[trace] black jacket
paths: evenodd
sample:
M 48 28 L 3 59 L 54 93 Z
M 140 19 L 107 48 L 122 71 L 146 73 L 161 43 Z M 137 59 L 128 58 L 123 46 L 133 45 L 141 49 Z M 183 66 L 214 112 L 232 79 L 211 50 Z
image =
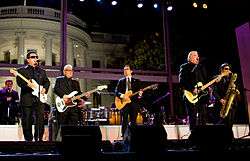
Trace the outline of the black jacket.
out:
M 61 97 L 62 99 L 63 95 L 67 95 L 74 91 L 78 91 L 77 95 L 81 94 L 80 86 L 78 81 L 73 79 L 68 79 L 68 78 L 64 76 L 61 76 L 56 78 L 56 82 L 54 88 L 54 93 L 60 97 Z
M 120 95 L 125 93 L 126 91 L 126 78 L 124 77 L 120 79 L 119 78 L 115 91 L 115 95 L 120 98 Z M 132 93 L 134 93 L 140 90 L 140 80 L 138 79 L 136 79 L 132 77 L 131 80 L 131 87 Z M 132 100 L 136 98 L 134 97 L 131 98 Z
M 192 92 L 195 87 L 195 86 L 198 82 L 202 82 L 204 86 L 208 81 L 207 78 L 207 74 L 204 68 L 204 67 L 199 64 L 197 65 L 189 63 L 185 63 L 180 66 L 179 75 L 179 81 L 181 85 L 182 88 L 191 92 Z
M 29 80 L 33 79 L 34 80 L 40 85 L 44 88 L 46 89 L 46 93 L 47 93 L 50 85 L 50 82 L 46 74 L 45 70 L 39 67 L 33 68 L 32 66 L 28 65 L 27 66 L 20 68 L 16 71 Z M 20 102 L 21 105 L 26 106 L 32 106 L 33 102 L 33 98 L 34 100 L 36 98 L 38 101 L 38 98 L 32 94 L 33 91 L 34 90 L 29 87 L 28 88 L 27 82 L 18 76 L 17 76 L 16 80 L 18 85 L 21 89 Z

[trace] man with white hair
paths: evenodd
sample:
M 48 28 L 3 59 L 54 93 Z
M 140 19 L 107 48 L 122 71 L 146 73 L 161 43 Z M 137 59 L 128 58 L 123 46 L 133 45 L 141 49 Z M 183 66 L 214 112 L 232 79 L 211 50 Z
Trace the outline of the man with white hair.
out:
M 188 91 L 194 95 L 199 95 L 200 89 L 201 88 L 197 86 L 198 81 L 203 83 L 207 81 L 207 75 L 205 69 L 199 62 L 200 58 L 198 52 L 196 51 L 190 51 L 187 57 L 187 62 L 183 64 L 180 66 L 179 75 L 179 80 L 181 87 L 183 91 Z M 184 94 L 183 97 L 184 104 L 188 115 L 188 118 L 190 126 L 190 130 L 193 130 L 194 127 L 201 124 L 205 124 L 206 122 L 206 104 L 208 100 L 207 97 L 202 97 L 197 99 L 199 99 L 196 103 L 191 103 Z
M 76 94 L 78 95 L 82 94 L 79 83 L 77 80 L 73 79 L 73 69 L 72 65 L 68 64 L 64 66 L 63 74 L 65 75 L 56 78 L 56 82 L 54 88 L 54 93 L 61 98 L 66 102 L 69 100 L 70 100 L 69 95 L 71 93 L 74 91 L 75 91 L 79 92 Z M 60 113 L 59 120 L 60 124 L 65 125 L 77 125 L 80 123 L 81 119 L 81 113 L 80 109 L 78 105 L 83 101 L 82 99 L 87 99 L 89 96 L 88 92 L 86 95 L 85 95 L 81 98 L 80 97 L 76 99 L 77 105 L 73 107 L 67 108 L 64 112 Z

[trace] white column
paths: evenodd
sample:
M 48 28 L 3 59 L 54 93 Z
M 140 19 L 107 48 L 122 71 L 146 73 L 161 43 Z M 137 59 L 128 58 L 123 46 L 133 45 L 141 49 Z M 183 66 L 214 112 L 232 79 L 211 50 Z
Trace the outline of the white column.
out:
M 50 66 L 52 66 L 52 39 L 54 37 L 50 34 L 45 34 L 44 38 L 45 40 L 45 65 Z
M 80 87 L 82 92 L 86 92 L 87 91 L 86 80 L 87 79 L 79 79 Z
M 72 39 L 68 38 L 70 39 L 67 39 L 68 43 L 67 44 L 67 64 L 71 64 L 73 67 L 74 56 L 74 54 L 73 51 L 74 53 L 73 48 L 74 48 L 73 45 L 74 45 Z
M 17 47 L 17 54 L 18 64 L 24 64 L 24 60 L 26 55 L 25 56 L 24 48 L 25 50 L 24 44 L 25 44 L 24 40 L 25 34 L 24 32 L 16 32 L 17 40 L 16 39 L 17 43 L 16 41 Z
M 79 50 L 78 48 L 78 53 L 76 53 L 76 63 L 78 67 L 85 67 L 86 65 L 86 50 L 87 52 L 86 47 L 87 49 L 86 45 L 80 45 L 78 46 Z M 80 82 L 81 88 L 82 90 L 87 91 L 87 79 L 81 79 Z
M 77 62 L 77 66 L 82 67 L 88 66 L 87 65 L 87 49 L 86 45 L 81 45 L 80 48 L 79 52 L 80 50 L 80 52 L 76 54 L 77 61 L 75 62 Z

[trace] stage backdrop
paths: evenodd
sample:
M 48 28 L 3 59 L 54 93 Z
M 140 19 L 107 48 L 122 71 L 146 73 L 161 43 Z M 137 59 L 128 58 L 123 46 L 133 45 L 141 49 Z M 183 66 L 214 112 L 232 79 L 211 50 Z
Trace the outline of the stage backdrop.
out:
M 244 94 L 246 98 L 246 102 L 248 109 L 248 113 L 249 125 L 250 123 L 250 22 L 248 22 L 240 26 L 235 29 L 237 39 L 238 49 L 239 56 L 240 60 L 241 69 L 243 82 L 244 92 Z

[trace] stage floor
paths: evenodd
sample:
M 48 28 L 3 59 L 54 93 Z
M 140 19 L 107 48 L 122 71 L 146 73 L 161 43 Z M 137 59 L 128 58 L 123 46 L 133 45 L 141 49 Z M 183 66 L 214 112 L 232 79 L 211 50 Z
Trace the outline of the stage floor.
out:
M 0 141 L 22 141 L 24 140 L 22 132 L 22 129 L 20 125 L 0 125 L 0 132 L 1 130 L 0 137 Z M 188 125 L 164 125 L 169 140 L 178 140 L 187 139 L 191 133 Z M 108 140 L 112 142 L 116 141 L 117 140 L 122 140 L 121 133 L 121 126 L 119 125 L 100 125 L 100 127 L 102 134 L 102 140 Z M 247 124 L 235 124 L 233 127 L 234 138 L 240 138 L 245 136 L 248 135 L 249 131 L 249 125 Z M 49 139 L 49 132 L 48 127 L 45 127 L 45 131 L 43 139 L 44 141 L 48 141 Z M 245 137 L 248 138 L 250 137 Z

